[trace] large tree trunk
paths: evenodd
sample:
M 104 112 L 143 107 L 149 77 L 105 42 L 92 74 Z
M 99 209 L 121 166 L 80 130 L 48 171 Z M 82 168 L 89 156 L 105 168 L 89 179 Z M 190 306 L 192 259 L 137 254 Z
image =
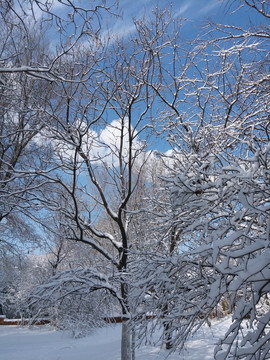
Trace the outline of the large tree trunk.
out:
M 127 320 L 123 319 L 122 324 L 122 330 L 121 349 L 121 360 L 131 360 L 131 356 L 130 339 L 130 330 L 129 325 Z

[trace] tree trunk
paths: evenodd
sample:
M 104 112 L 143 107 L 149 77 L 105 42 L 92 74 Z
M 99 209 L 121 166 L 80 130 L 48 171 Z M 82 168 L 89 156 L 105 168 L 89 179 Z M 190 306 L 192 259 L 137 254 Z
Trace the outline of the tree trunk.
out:
M 121 349 L 121 360 L 131 360 L 130 337 L 130 331 L 129 326 L 127 320 L 123 319 L 122 324 L 122 330 Z
M 177 246 L 177 243 L 181 234 L 181 230 L 176 231 L 178 230 L 177 229 L 175 225 L 172 229 L 171 239 L 170 243 L 170 247 L 169 251 L 170 255 L 172 255 Z M 168 323 L 164 326 L 165 330 L 165 345 L 167 350 L 173 349 L 172 348 L 172 335 L 170 331 L 171 325 L 172 324 Z M 165 315 L 167 311 L 168 313 L 168 304 L 166 304 L 164 308 L 164 313 Z
M 171 326 L 170 324 L 167 324 L 163 327 L 165 327 L 165 340 L 166 338 L 165 345 L 167 350 L 173 349 L 172 348 L 172 336 L 170 332 L 169 331 L 169 330 Z
M 135 330 L 133 327 L 132 332 L 132 336 L 131 334 L 132 342 L 131 348 L 132 358 L 131 356 L 132 360 L 135 360 L 135 349 L 136 345 L 135 336 Z

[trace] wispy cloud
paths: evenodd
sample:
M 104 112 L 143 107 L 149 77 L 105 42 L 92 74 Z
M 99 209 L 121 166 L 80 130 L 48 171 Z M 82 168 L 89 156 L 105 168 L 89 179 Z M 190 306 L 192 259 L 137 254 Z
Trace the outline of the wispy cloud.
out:
M 142 18 L 143 16 L 147 16 L 151 14 L 152 9 L 156 6 L 156 2 L 152 0 L 136 0 L 135 2 L 130 0 L 119 0 L 119 8 L 121 15 L 113 24 L 109 24 L 108 32 L 111 38 L 116 37 L 124 37 L 133 33 L 135 30 L 134 20 Z
M 190 1 L 186 1 L 186 3 L 180 6 L 180 7 L 176 12 L 174 15 L 174 17 L 177 17 L 185 15 L 190 8 L 192 7 L 193 3 L 193 1 L 191 0 Z
M 131 34 L 136 30 L 135 26 L 133 22 L 120 22 L 113 26 L 113 27 L 108 29 L 108 31 L 104 33 L 105 37 L 108 38 L 108 37 L 113 40 L 113 39 L 120 38 L 124 37 Z
M 180 0 L 172 3 L 168 0 L 159 0 L 158 4 L 155 0 L 136 0 L 136 2 L 129 0 L 120 0 L 119 3 L 121 14 L 122 16 L 116 19 L 112 22 L 108 18 L 108 29 L 103 35 L 106 40 L 109 36 L 111 39 L 119 37 L 124 37 L 132 34 L 135 30 L 134 19 L 138 19 L 144 17 L 151 17 L 152 11 L 157 5 L 163 8 L 172 6 L 172 14 L 174 18 L 183 17 L 192 22 L 202 19 L 215 13 L 215 9 L 221 6 L 222 0 Z
M 219 7 L 221 4 L 221 0 L 187 0 L 183 2 L 181 2 L 181 6 L 176 9 L 176 11 L 174 15 L 174 17 L 183 16 L 189 20 L 193 20 L 204 17 L 211 14 L 215 8 Z
M 221 1 L 219 0 L 214 0 L 210 1 L 198 11 L 198 15 L 201 16 L 205 16 L 209 14 L 216 8 L 217 8 L 221 6 Z

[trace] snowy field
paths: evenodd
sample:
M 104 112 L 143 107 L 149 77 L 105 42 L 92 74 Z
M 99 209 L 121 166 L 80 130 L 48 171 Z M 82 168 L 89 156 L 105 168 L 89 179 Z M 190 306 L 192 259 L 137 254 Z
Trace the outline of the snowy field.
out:
M 23 328 L 15 326 L 0 326 L 0 337 L 1 359 L 10 360 L 120 360 L 120 343 L 121 325 L 117 325 L 106 328 L 100 329 L 92 335 L 81 339 L 74 339 L 67 332 L 55 331 L 48 326 L 41 326 L 30 329 L 26 327 Z M 168 351 L 159 347 L 145 346 L 136 350 L 136 360 L 149 360 L 153 359 L 158 360 L 166 359 L 171 360 L 213 360 L 213 351 L 214 345 L 219 338 L 225 331 L 231 322 L 229 317 L 217 322 L 212 322 L 211 329 L 207 326 L 203 327 L 187 345 L 187 349 L 183 355 L 173 354 L 168 357 Z

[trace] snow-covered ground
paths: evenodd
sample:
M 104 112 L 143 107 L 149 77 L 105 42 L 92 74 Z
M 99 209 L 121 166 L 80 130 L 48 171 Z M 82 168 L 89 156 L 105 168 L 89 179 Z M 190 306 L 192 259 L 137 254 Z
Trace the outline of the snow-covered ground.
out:
M 0 326 L 0 354 L 1 359 L 10 360 L 120 360 L 120 343 L 121 325 L 117 325 L 106 328 L 100 329 L 92 335 L 81 339 L 73 339 L 67 332 L 55 331 L 48 326 L 42 326 L 33 328 L 12 326 Z M 229 317 L 216 322 L 212 322 L 211 329 L 207 326 L 203 327 L 187 344 L 187 349 L 183 355 L 173 354 L 168 357 L 168 360 L 213 360 L 213 351 L 214 345 L 223 334 L 231 322 Z M 145 346 L 136 350 L 136 360 L 165 360 L 169 352 L 159 347 Z

